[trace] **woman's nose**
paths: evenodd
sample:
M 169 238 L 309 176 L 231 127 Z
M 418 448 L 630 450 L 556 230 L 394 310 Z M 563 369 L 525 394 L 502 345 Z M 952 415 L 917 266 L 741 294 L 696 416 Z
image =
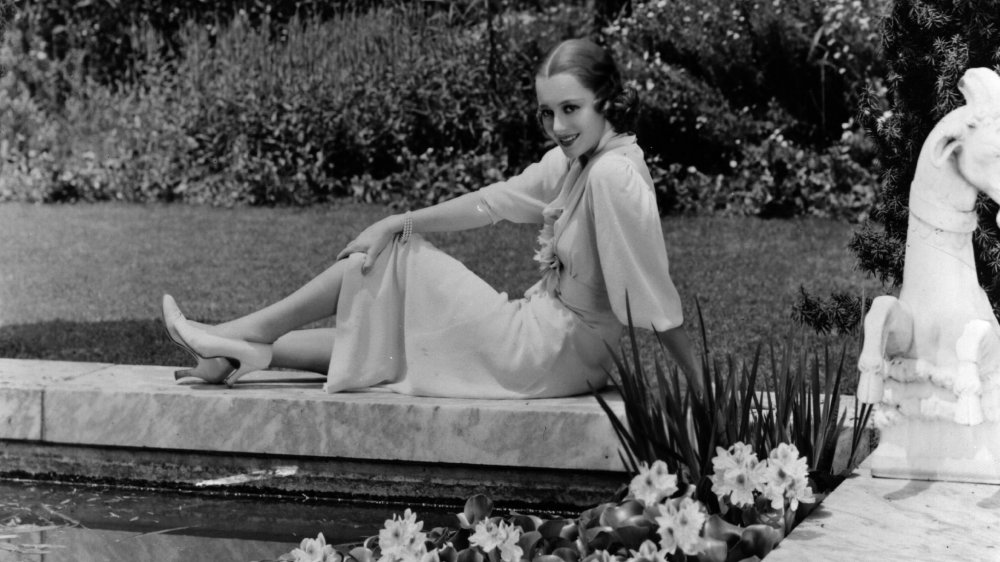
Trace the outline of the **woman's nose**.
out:
M 553 118 L 553 122 L 552 126 L 554 134 L 559 134 L 566 130 L 566 124 L 564 120 L 560 115 L 556 114 Z

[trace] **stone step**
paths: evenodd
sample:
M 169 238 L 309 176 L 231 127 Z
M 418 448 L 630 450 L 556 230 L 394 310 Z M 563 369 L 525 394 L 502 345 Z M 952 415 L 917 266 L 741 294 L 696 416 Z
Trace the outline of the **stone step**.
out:
M 588 505 L 605 500 L 626 481 L 613 427 L 593 396 L 534 400 L 480 400 L 421 398 L 380 391 L 328 394 L 322 391 L 323 378 L 297 372 L 264 371 L 246 376 L 233 389 L 187 381 L 177 384 L 169 367 L 0 359 L 0 475 L 68 477 L 141 483 L 158 482 L 209 490 L 216 488 L 361 497 L 435 499 L 456 502 L 478 492 L 527 504 Z M 621 398 L 612 391 L 603 395 L 619 417 L 624 417 Z

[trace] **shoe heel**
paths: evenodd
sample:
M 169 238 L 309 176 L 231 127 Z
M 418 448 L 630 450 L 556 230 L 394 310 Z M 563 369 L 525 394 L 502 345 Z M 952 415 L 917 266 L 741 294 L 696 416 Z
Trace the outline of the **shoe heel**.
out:
M 208 361 L 199 357 L 195 356 L 198 364 L 194 369 L 182 369 L 174 372 L 175 380 L 179 381 L 185 378 L 197 378 L 209 384 L 220 384 L 235 371 L 234 367 L 222 370 L 214 370 Z
M 224 381 L 227 386 L 232 388 L 238 380 L 246 374 L 252 372 L 266 369 L 270 364 L 272 357 L 272 349 L 271 345 L 246 342 L 252 351 L 244 356 L 235 372 L 225 377 Z

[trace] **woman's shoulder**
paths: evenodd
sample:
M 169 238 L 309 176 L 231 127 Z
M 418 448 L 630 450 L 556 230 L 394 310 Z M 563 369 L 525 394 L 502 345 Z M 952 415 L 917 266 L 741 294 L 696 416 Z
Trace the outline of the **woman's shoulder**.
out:
M 597 189 L 611 189 L 617 191 L 624 189 L 642 192 L 651 187 L 644 179 L 647 175 L 641 151 L 636 145 L 618 150 L 613 150 L 599 156 L 593 163 L 590 173 L 590 184 Z
M 557 168 L 560 170 L 565 170 L 568 160 L 561 148 L 557 146 L 552 146 L 542 157 L 539 162 L 547 168 Z

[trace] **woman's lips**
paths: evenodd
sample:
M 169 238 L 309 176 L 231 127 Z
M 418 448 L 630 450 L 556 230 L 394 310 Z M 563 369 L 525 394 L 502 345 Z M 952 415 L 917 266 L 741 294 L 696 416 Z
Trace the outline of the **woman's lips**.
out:
M 558 142 L 561 146 L 565 147 L 569 147 L 579 136 L 579 134 L 563 137 L 558 137 Z

